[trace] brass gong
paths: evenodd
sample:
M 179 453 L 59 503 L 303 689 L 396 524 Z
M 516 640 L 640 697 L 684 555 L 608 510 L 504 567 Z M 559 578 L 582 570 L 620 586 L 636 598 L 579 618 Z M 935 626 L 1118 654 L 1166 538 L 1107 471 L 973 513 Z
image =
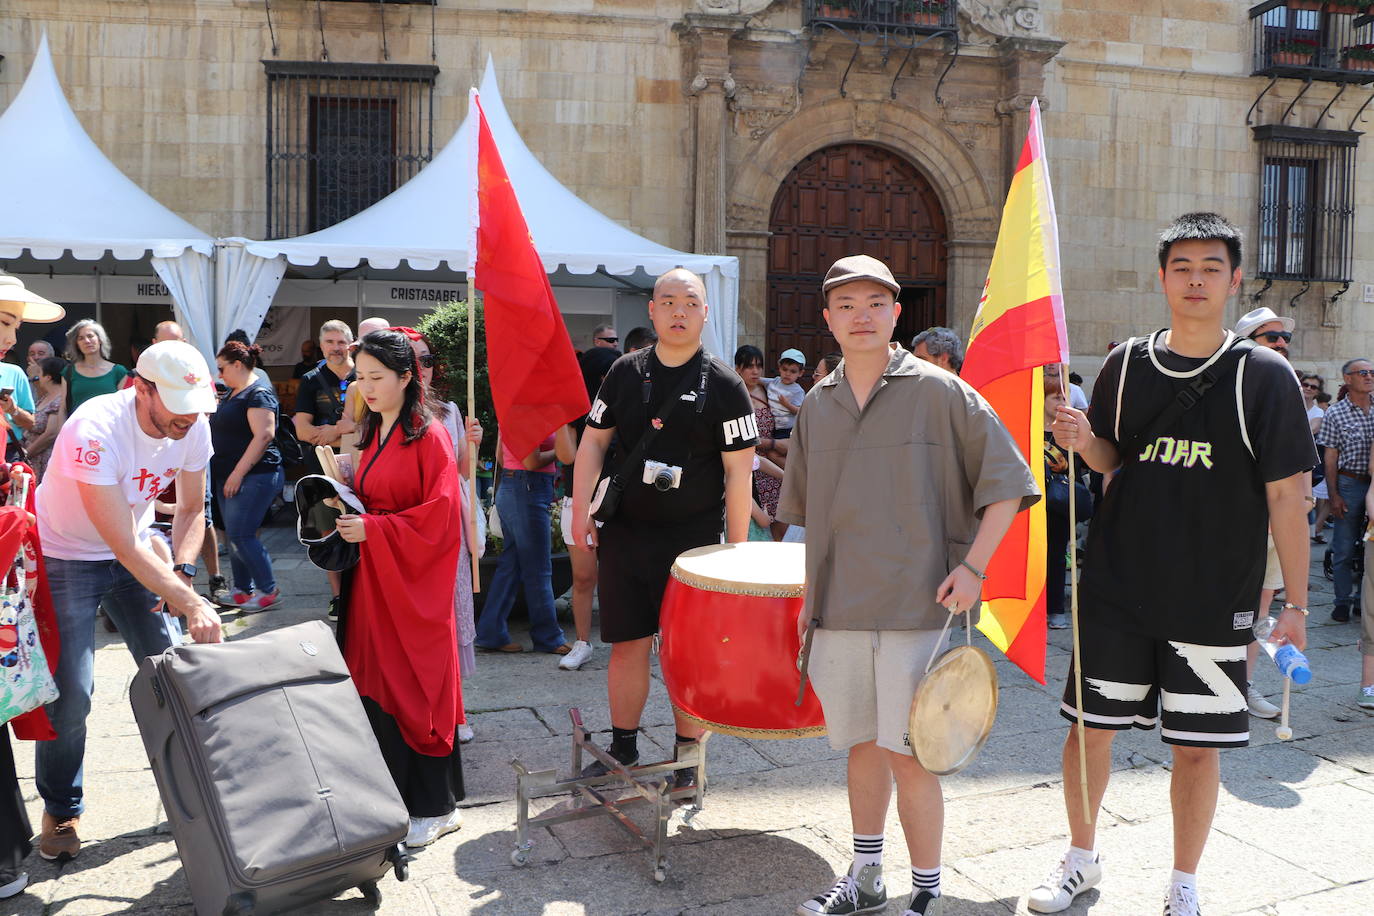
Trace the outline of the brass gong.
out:
M 940 776 L 957 773 L 973 761 L 987 740 L 994 725 L 998 702 L 998 679 L 994 665 L 986 653 L 970 644 L 952 648 L 938 659 L 917 687 L 911 706 L 908 723 L 910 746 L 915 757 L 928 772 Z

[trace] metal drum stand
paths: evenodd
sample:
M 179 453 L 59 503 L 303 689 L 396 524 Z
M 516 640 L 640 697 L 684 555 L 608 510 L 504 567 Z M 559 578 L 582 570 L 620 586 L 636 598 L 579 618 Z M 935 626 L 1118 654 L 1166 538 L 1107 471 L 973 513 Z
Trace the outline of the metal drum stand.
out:
M 569 709 L 572 726 L 571 778 L 560 780 L 555 770 L 531 771 L 516 758 L 510 762 L 517 775 L 517 805 L 516 844 L 509 858 L 513 865 L 525 866 L 534 843 L 529 836 L 530 828 L 557 824 L 592 817 L 607 816 L 653 854 L 655 882 L 663 882 L 669 866 L 664 849 L 668 823 L 678 802 L 689 805 L 682 814 L 685 825 L 701 810 L 706 784 L 705 747 L 709 731 L 696 742 L 678 749 L 677 760 L 627 767 L 596 746 L 583 726 L 579 708 Z M 574 797 L 572 810 L 554 809 L 531 818 L 530 803 L 533 799 L 570 794 Z M 651 837 L 626 815 L 625 808 L 640 803 L 652 805 L 655 825 Z M 604 776 L 581 778 L 584 751 L 610 768 Z M 682 770 L 694 770 L 694 786 L 675 790 L 670 789 L 671 774 Z

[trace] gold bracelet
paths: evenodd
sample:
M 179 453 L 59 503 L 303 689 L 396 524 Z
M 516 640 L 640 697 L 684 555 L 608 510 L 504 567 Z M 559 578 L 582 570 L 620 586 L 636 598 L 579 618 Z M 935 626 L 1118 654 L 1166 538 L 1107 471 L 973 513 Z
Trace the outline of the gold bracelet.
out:
M 1286 611 L 1291 610 L 1299 612 L 1305 617 L 1309 616 L 1309 612 L 1308 608 L 1295 605 L 1290 602 L 1284 604 L 1282 610 Z

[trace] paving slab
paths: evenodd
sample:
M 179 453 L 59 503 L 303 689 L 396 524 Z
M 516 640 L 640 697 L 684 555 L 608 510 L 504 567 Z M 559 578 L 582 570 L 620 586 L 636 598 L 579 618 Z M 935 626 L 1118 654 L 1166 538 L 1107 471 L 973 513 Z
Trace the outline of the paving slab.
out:
M 1219 811 L 1214 824 L 1214 833 L 1223 833 L 1338 885 L 1364 883 L 1374 890 L 1374 858 L 1366 854 L 1367 845 L 1356 838 L 1374 838 L 1374 806 L 1367 801 L 1366 794 L 1349 786 L 1337 784 L 1307 788 L 1302 792 L 1300 803 L 1295 802 L 1276 819 L 1274 813 L 1253 805 L 1233 805 Z M 1324 837 L 1333 842 L 1295 843 L 1294 837 Z M 1374 897 L 1370 897 L 1370 912 L 1374 912 Z

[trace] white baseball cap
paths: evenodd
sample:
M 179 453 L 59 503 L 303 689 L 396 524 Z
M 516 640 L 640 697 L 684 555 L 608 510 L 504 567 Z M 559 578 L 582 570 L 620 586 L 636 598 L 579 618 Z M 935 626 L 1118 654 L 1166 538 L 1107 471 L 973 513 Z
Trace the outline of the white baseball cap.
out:
M 780 355 L 779 360 L 790 360 L 795 362 L 802 366 L 806 366 L 806 359 L 804 355 L 799 349 L 794 348 L 790 348 L 783 351 Z
M 213 413 L 217 407 L 213 378 L 201 353 L 192 345 L 183 341 L 163 341 L 152 345 L 141 353 L 136 368 L 138 376 L 154 384 L 165 406 L 174 414 Z
M 59 305 L 50 301 L 27 288 L 19 278 L 9 275 L 0 275 L 0 310 L 13 314 L 26 322 L 49 323 L 61 320 L 65 315 L 65 310 Z

